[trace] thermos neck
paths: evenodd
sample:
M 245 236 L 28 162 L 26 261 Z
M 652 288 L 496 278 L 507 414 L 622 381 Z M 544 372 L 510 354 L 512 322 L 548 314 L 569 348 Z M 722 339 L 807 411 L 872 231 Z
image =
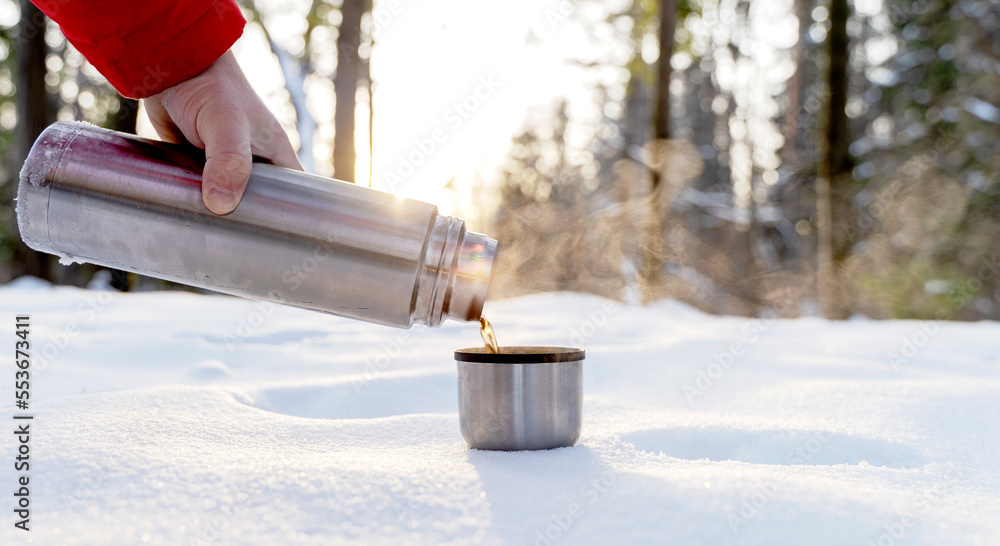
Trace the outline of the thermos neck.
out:
M 438 327 L 445 318 L 463 321 L 477 320 L 481 315 L 487 292 L 491 269 L 496 251 L 496 241 L 482 234 L 467 231 L 461 219 L 435 214 L 426 243 L 422 269 L 417 281 L 413 322 Z

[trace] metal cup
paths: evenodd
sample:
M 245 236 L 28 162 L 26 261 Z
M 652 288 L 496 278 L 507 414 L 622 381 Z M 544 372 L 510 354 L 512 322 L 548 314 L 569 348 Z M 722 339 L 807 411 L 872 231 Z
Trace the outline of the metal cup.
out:
M 499 354 L 490 353 L 483 347 L 456 350 L 454 354 L 458 369 L 459 416 L 462 435 L 471 448 L 490 450 L 537 450 L 573 446 L 579 438 L 582 418 L 582 368 L 585 352 L 580 349 L 555 347 L 502 347 Z

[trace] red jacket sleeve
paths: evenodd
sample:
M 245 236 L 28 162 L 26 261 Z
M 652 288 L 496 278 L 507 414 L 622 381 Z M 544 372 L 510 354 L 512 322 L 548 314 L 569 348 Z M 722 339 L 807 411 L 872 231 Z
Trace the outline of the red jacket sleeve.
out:
M 134 98 L 144 98 L 197 75 L 219 58 L 241 36 L 245 21 L 234 0 L 31 0 L 60 26 L 65 36 L 107 79 L 123 96 Z

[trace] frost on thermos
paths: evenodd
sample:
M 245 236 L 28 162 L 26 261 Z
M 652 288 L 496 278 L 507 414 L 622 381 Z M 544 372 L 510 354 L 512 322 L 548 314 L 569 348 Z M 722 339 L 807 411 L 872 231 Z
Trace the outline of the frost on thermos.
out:
M 194 148 L 153 141 L 76 122 L 59 122 L 46 129 L 35 142 L 22 170 L 17 207 L 20 233 L 27 246 L 70 260 L 88 262 L 239 296 L 281 303 L 392 326 L 407 327 L 416 322 L 438 327 L 445 319 L 476 321 L 482 313 L 497 243 L 485 235 L 467 231 L 463 220 L 438 214 L 435 206 L 355 185 L 265 164 L 255 164 L 243 199 L 235 211 L 222 217 L 212 213 L 203 205 L 200 185 L 205 153 Z
M 20 171 L 16 210 L 19 231 L 24 242 L 30 247 L 39 251 L 59 255 L 61 263 L 68 264 L 69 256 L 60 253 L 52 247 L 48 231 L 48 203 L 51 184 L 63 153 L 70 148 L 71 141 L 79 130 L 90 125 L 83 123 L 74 123 L 60 122 L 51 126 L 42 133 L 32 147 Z

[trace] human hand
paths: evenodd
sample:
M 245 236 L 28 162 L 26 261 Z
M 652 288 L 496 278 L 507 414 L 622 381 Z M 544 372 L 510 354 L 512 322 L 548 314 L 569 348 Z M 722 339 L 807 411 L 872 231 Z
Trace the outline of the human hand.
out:
M 203 173 L 202 194 L 205 205 L 214 213 L 222 215 L 234 211 L 243 194 L 250 174 L 253 154 L 268 159 L 276 165 L 299 170 L 303 170 L 283 129 L 249 84 L 232 53 L 227 52 L 202 73 L 145 99 L 145 108 L 154 128 L 163 140 L 176 143 L 188 142 L 206 151 L 206 162 Z

